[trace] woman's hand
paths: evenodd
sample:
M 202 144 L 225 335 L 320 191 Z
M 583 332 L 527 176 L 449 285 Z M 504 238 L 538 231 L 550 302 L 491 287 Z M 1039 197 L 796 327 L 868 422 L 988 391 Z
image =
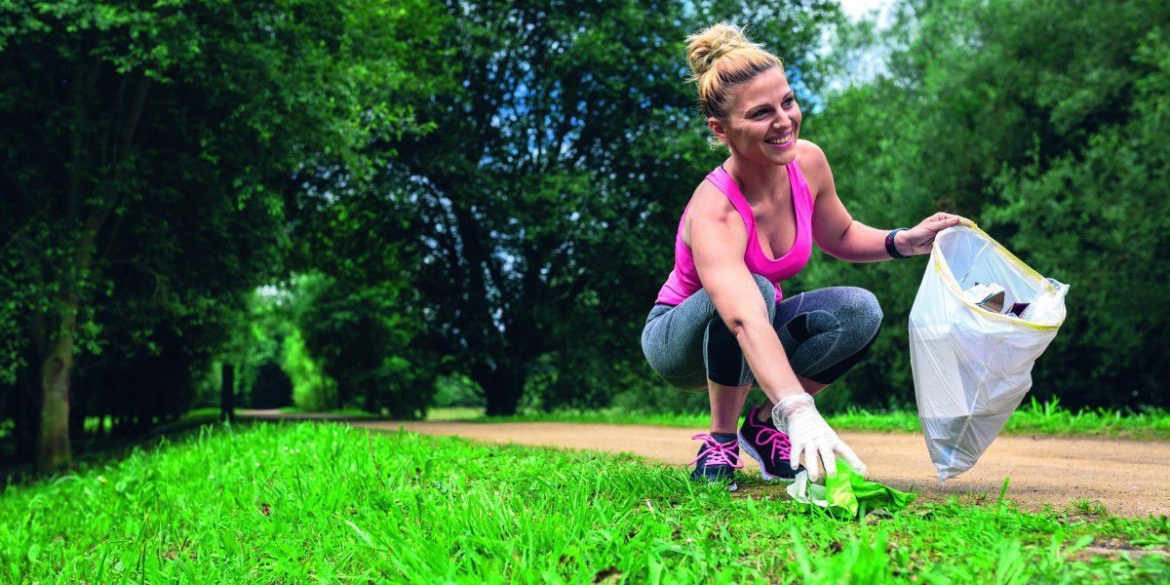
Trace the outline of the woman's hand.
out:
M 973 221 L 961 216 L 940 212 L 926 218 L 914 227 L 898 233 L 895 237 L 894 243 L 899 253 L 905 256 L 912 256 L 926 254 L 932 250 L 935 237 L 941 230 L 958 225 L 974 226 Z
M 826 475 L 835 475 L 837 456 L 841 455 L 858 474 L 865 474 L 866 467 L 850 447 L 845 444 L 824 420 L 816 408 L 812 396 L 802 392 L 787 397 L 777 402 L 772 411 L 773 422 L 777 429 L 788 434 L 791 443 L 790 464 L 795 470 L 800 464 L 802 454 L 809 479 L 814 482 L 820 480 L 822 464 Z

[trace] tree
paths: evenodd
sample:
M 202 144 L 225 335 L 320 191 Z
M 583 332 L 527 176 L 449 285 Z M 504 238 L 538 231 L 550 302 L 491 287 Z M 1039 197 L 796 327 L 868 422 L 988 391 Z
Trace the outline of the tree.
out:
M 28 339 L 14 353 L 36 371 L 35 389 L 24 386 L 40 409 L 37 461 L 42 469 L 56 469 L 70 462 L 68 423 L 70 381 L 77 354 L 102 352 L 111 321 L 101 319 L 106 301 L 142 284 L 148 292 L 121 305 L 138 317 L 128 335 L 146 353 L 161 323 L 201 318 L 264 281 L 278 264 L 286 238 L 282 225 L 285 209 L 307 177 L 327 175 L 339 184 L 359 185 L 390 153 L 370 145 L 422 129 L 412 121 L 410 103 L 428 93 L 428 36 L 443 20 L 427 1 L 257 2 L 105 2 L 65 1 L 6 3 L 0 9 L 0 123 L 8 130 L 0 140 L 0 191 L 6 193 L 0 218 L 4 255 L 0 277 L 20 292 L 6 304 L 4 315 L 18 315 Z M 11 381 L 20 364 L 0 367 Z
M 439 37 L 454 49 L 459 68 L 457 91 L 437 97 L 418 115 L 436 124 L 436 132 L 404 142 L 390 182 L 400 187 L 399 206 L 409 211 L 424 248 L 418 281 L 426 329 L 419 340 L 481 386 L 490 416 L 514 413 L 539 363 L 546 404 L 594 404 L 607 402 L 617 384 L 635 370 L 647 378 L 636 334 L 670 265 L 670 246 L 678 216 L 693 187 L 722 157 L 704 146 L 705 130 L 697 115 L 681 43 L 687 34 L 723 19 L 759 25 L 753 31 L 761 40 L 784 39 L 784 46 L 774 48 L 789 59 L 790 73 L 800 89 L 816 79 L 814 69 L 805 67 L 823 24 L 838 14 L 828 2 L 701 3 L 610 1 L 447 2 L 450 24 Z
M 884 49 L 890 54 L 888 72 L 829 96 L 820 123 L 806 134 L 823 145 L 834 167 L 839 191 L 855 216 L 873 225 L 899 226 L 941 208 L 974 218 L 986 231 L 1042 273 L 1071 284 L 1068 320 L 1034 371 L 1034 392 L 1041 398 L 1056 396 L 1070 407 L 1166 405 L 1160 382 L 1168 372 L 1162 349 L 1167 341 L 1167 309 L 1153 298 L 1166 283 L 1166 180 L 1170 165 L 1157 138 L 1166 132 L 1167 38 L 1170 10 L 1163 2 L 1131 0 L 1109 4 L 974 0 L 958 2 L 902 2 Z M 908 403 L 912 396 L 905 321 L 922 273 L 920 261 L 860 268 L 834 263 L 820 265 L 806 276 L 811 287 L 846 282 L 878 289 L 888 316 L 884 334 L 849 382 L 859 403 Z

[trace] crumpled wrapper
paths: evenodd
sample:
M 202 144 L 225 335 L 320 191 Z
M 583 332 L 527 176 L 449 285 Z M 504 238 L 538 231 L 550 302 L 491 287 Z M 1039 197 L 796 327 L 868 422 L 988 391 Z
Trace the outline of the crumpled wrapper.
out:
M 794 481 L 786 490 L 795 501 L 820 506 L 836 517 L 852 519 L 861 517 L 880 509 L 892 513 L 902 510 L 916 499 L 916 494 L 903 492 L 876 482 L 867 480 L 854 470 L 843 460 L 837 460 L 837 474 L 825 477 L 825 485 L 810 482 L 807 471 L 799 472 Z

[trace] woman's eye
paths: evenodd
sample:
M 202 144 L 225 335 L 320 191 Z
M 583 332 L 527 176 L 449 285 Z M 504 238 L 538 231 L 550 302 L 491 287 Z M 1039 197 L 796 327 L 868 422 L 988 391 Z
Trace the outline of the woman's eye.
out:
M 783 102 L 783 105 L 785 108 L 790 107 L 794 104 L 795 104 L 795 99 L 792 97 L 788 97 L 790 98 L 786 98 Z

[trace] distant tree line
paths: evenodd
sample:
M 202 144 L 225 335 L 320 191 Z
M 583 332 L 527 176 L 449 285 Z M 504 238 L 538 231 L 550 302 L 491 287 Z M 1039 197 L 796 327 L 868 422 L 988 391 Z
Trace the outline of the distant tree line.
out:
M 71 443 L 96 433 L 128 432 L 178 417 L 196 404 L 215 404 L 223 367 L 235 370 L 243 405 L 354 408 L 405 418 L 422 416 L 436 400 L 483 403 L 489 414 L 512 414 L 517 408 L 689 408 L 696 398 L 664 389 L 643 364 L 637 334 L 670 264 L 677 218 L 696 183 L 725 156 L 709 147 L 682 56 L 684 36 L 720 19 L 748 25 L 750 34 L 780 54 L 806 111 L 802 135 L 825 148 L 849 211 L 867 224 L 894 227 L 941 208 L 965 214 L 1043 273 L 1071 284 L 1068 322 L 1034 372 L 1036 394 L 1076 406 L 1164 406 L 1166 310 L 1158 301 L 1166 283 L 1170 154 L 1159 142 L 1170 130 L 1170 8 L 1151 0 L 1127 0 L 1106 5 L 1008 0 L 902 1 L 888 30 L 845 22 L 834 2 L 512 1 L 168 2 L 8 2 L 0 11 L 0 241 L 0 442 L 9 461 L 37 461 L 47 471 L 69 464 Z M 830 405 L 909 406 L 913 399 L 904 323 L 924 266 L 920 261 L 857 266 L 818 257 L 788 290 L 852 283 L 878 291 L 888 322 L 870 357 L 825 396 Z M 887 66 L 869 74 L 857 67 L 858 54 L 886 54 Z
M 882 35 L 861 26 L 842 42 L 845 57 L 878 50 L 889 56 L 889 69 L 826 97 L 828 107 L 804 133 L 824 147 L 835 170 L 837 188 L 855 215 L 877 225 L 899 225 L 940 209 L 962 212 L 1040 273 L 1069 284 L 1067 321 L 1033 371 L 1033 395 L 1042 400 L 1056 397 L 1067 407 L 1166 407 L 1170 402 L 1161 382 L 1170 374 L 1170 309 L 1164 301 L 1170 270 L 1170 151 L 1163 142 L 1170 133 L 1170 4 L 1153 0 L 1128 0 L 1110 3 L 1000 0 L 914 1 L 897 3 L 892 27 Z M 846 381 L 845 400 L 858 405 L 913 405 L 906 322 L 924 267 L 922 262 L 911 261 L 859 267 L 819 261 L 804 280 L 810 287 L 843 281 L 879 290 L 888 323 L 871 354 Z
M 284 275 L 290 245 L 289 209 L 304 205 L 306 186 L 359 188 L 394 154 L 387 143 L 426 129 L 410 108 L 434 93 L 445 51 L 429 40 L 445 22 L 441 9 L 428 1 L 250 2 L 167 2 L 62 0 L 51 2 L 7 2 L 0 6 L 0 216 L 0 364 L 0 432 L 17 460 L 36 460 L 42 469 L 61 468 L 71 460 L 71 439 L 86 429 L 86 417 L 103 417 L 98 429 L 134 429 L 178 416 L 190 407 L 196 378 L 225 349 L 252 290 Z

